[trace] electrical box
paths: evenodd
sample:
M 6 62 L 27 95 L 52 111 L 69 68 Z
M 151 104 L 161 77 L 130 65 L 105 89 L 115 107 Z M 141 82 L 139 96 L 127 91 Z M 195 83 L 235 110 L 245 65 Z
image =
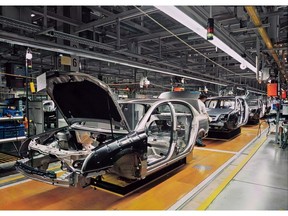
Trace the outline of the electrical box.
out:
M 268 83 L 267 86 L 267 96 L 277 96 L 278 94 L 277 90 L 278 86 L 277 83 Z

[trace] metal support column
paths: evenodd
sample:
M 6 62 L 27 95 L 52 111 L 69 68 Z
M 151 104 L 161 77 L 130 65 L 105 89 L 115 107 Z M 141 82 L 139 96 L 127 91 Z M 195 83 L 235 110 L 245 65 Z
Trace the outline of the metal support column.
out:
M 280 78 L 281 74 L 279 70 L 278 73 L 278 87 L 277 91 L 279 102 L 279 109 L 277 109 L 276 119 L 276 123 L 275 138 L 275 144 L 277 144 L 278 143 L 279 129 L 280 112 L 281 102 L 281 88 L 280 83 L 281 79 Z M 280 139 L 281 141 L 281 136 Z
M 27 58 L 26 61 L 25 74 L 25 78 L 26 82 L 25 80 L 26 87 L 25 85 L 26 96 L 26 100 L 25 105 L 26 115 L 28 123 L 27 136 L 30 137 L 30 125 L 29 110 L 28 95 L 28 73 L 29 75 L 28 69 Z
M 116 28 L 117 32 L 117 49 L 120 49 L 120 25 L 121 27 L 120 23 L 120 19 L 118 18 L 116 19 L 117 25 L 116 23 L 117 29 Z
M 162 59 L 162 44 L 161 37 L 159 37 L 159 58 Z
M 47 26 L 47 6 L 44 6 L 44 12 L 43 16 L 44 14 L 43 18 L 44 20 L 43 21 L 43 25 L 46 30 Z
M 259 69 L 260 65 L 260 41 L 258 37 L 257 36 L 256 43 L 256 78 L 259 83 L 261 83 L 261 80 L 259 76 L 259 72 L 260 68 Z

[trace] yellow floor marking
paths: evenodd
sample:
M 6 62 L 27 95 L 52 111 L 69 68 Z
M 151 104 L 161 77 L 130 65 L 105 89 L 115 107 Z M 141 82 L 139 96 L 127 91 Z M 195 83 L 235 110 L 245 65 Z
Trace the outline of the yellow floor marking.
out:
M 226 186 L 236 175 L 244 166 L 251 158 L 262 145 L 265 141 L 268 138 L 265 136 L 259 141 L 258 141 L 254 148 L 253 148 L 245 159 L 234 169 L 231 173 L 212 193 L 197 209 L 198 210 L 206 210 L 212 202 L 221 192 Z
M 20 176 L 16 176 L 5 179 L 0 181 L 0 185 L 1 184 L 12 181 L 17 180 L 25 177 L 22 175 L 18 175 Z

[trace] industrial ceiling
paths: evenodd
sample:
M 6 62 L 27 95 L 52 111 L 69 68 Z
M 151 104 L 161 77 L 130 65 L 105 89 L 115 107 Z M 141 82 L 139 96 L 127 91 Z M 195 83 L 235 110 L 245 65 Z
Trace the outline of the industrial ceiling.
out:
M 184 77 L 187 88 L 195 90 L 204 85 L 213 92 L 217 92 L 221 86 L 243 84 L 252 90 L 265 92 L 267 81 L 261 82 L 256 79 L 256 73 L 247 67 L 240 68 L 241 63 L 189 28 L 155 6 L 94 6 L 0 6 L 0 56 L 1 72 L 5 72 L 5 63 L 25 64 L 25 56 L 28 46 L 33 54 L 33 68 L 28 75 L 35 77 L 48 70 L 55 69 L 60 69 L 57 65 L 57 59 L 59 55 L 70 56 L 78 56 L 80 65 L 80 71 L 100 77 L 111 85 L 137 84 L 142 77 L 147 76 L 151 83 L 150 91 L 164 91 L 171 87 L 172 78 L 179 77 Z M 209 17 L 214 18 L 214 35 L 225 43 L 245 60 L 255 66 L 257 55 L 260 63 L 260 69 L 269 68 L 270 74 L 280 72 L 283 85 L 285 85 L 287 76 L 288 6 L 176 6 L 179 10 L 205 28 Z

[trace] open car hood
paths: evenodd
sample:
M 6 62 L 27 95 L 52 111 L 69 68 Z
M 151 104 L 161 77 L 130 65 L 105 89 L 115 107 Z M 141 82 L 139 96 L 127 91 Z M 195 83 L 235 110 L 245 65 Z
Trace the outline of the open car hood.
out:
M 46 73 L 47 92 L 51 98 L 56 104 L 66 121 L 70 125 L 76 122 L 87 121 L 105 122 L 110 121 L 114 124 L 119 124 L 129 131 L 129 129 L 124 116 L 118 103 L 114 98 L 114 94 L 107 85 L 96 78 L 87 74 L 74 72 L 72 73 L 53 71 Z

